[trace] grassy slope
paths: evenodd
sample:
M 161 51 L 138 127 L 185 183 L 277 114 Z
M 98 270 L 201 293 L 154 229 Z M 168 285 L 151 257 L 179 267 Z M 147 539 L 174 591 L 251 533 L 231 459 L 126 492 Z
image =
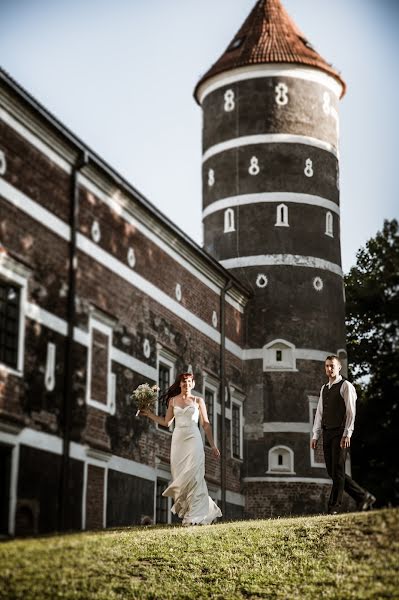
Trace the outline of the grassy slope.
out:
M 387 509 L 365 513 L 228 523 L 211 526 L 186 528 L 176 527 L 131 528 L 101 532 L 93 532 L 7 542 L 0 545 L 0 599 L 51 600 L 58 598 L 107 600 L 137 598 L 256 598 L 317 599 L 321 598 L 364 599 L 399 598 L 399 509 Z

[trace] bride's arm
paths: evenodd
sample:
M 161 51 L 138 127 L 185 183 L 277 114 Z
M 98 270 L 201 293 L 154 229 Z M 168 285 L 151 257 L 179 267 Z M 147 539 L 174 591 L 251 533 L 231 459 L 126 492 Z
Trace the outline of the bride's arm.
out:
M 198 398 L 200 415 L 201 417 L 201 424 L 203 428 L 208 441 L 212 449 L 212 453 L 218 458 L 220 457 L 220 452 L 216 446 L 214 440 L 213 441 L 212 429 L 208 418 L 206 406 L 204 401 L 202 398 Z
M 167 411 L 164 417 L 156 415 L 156 414 L 149 410 L 140 411 L 140 414 L 146 416 L 158 424 L 162 426 L 168 427 L 173 418 L 173 403 L 172 405 L 173 398 L 170 398 Z

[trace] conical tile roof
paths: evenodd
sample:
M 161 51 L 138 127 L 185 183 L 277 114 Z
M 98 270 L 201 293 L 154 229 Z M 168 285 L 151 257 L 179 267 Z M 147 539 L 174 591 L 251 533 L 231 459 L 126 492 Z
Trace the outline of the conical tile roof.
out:
M 239 67 L 275 63 L 288 63 L 308 66 L 320 69 L 335 78 L 342 86 L 342 92 L 341 96 L 345 93 L 346 85 L 339 73 L 316 52 L 288 14 L 279 0 L 259 0 L 223 54 L 198 82 L 194 93 L 195 98 L 200 85 L 213 76 Z

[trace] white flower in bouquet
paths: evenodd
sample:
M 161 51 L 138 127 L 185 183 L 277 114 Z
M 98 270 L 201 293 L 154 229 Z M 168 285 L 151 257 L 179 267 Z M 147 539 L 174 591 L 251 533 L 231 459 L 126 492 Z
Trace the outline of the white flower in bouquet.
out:
M 156 385 L 150 386 L 147 382 L 138 386 L 133 392 L 131 396 L 132 400 L 137 403 L 138 409 L 135 416 L 139 415 L 140 411 L 145 410 L 153 409 L 156 403 L 159 389 L 161 389 Z

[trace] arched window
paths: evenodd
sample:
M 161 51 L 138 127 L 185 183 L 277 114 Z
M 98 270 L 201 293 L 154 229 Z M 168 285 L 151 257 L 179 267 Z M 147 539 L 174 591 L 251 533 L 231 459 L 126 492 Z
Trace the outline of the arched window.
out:
M 330 236 L 333 237 L 333 217 L 332 213 L 328 211 L 326 214 L 326 225 L 325 234 Z
M 263 371 L 296 371 L 295 345 L 282 339 L 275 339 L 264 346 L 263 351 Z
M 277 206 L 276 221 L 275 226 L 289 226 L 288 219 L 288 208 L 285 204 L 281 204 Z
M 235 217 L 233 208 L 229 208 L 225 210 L 224 215 L 224 233 L 236 231 L 235 230 Z
M 294 454 L 291 448 L 284 446 L 280 445 L 274 447 L 269 450 L 268 457 L 268 469 L 267 473 L 274 473 L 295 474 L 294 469 Z

